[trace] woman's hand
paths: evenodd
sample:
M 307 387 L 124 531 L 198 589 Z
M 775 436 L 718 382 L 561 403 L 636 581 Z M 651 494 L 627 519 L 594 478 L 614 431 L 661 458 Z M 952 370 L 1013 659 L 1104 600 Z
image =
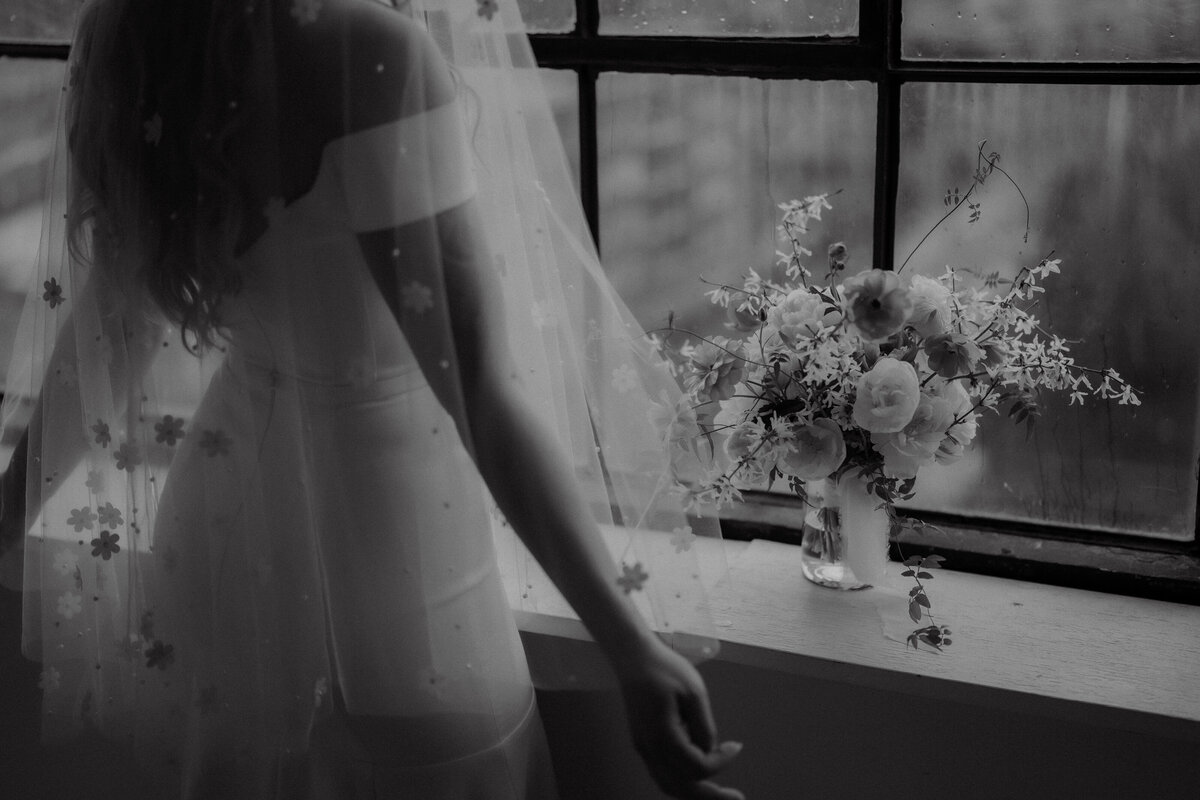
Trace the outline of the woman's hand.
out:
M 716 728 L 703 679 L 689 662 L 654 637 L 647 647 L 617 669 L 634 744 L 660 788 L 674 797 L 689 800 L 743 800 L 743 794 L 735 789 L 720 786 L 709 779 L 729 764 L 740 752 L 742 744 L 733 742 L 717 743 Z

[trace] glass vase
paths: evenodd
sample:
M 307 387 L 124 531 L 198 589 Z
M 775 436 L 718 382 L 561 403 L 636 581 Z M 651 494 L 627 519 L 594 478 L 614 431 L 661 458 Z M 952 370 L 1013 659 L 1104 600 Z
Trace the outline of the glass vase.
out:
M 887 536 L 890 525 L 886 513 L 858 480 L 846 478 L 838 482 L 827 480 L 809 484 L 808 496 L 813 506 L 806 515 L 802 536 L 801 565 L 803 574 L 809 581 L 822 586 L 843 590 L 856 590 L 870 588 L 872 581 L 881 582 L 887 558 Z

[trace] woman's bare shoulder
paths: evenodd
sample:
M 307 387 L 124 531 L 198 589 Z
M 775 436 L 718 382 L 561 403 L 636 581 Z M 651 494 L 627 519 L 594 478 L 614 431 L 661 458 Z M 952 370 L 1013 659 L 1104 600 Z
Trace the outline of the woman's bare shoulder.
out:
M 404 14 L 380 3 L 367 0 L 326 0 L 320 9 L 317 24 L 298 26 L 290 58 L 297 60 L 297 73 L 319 71 L 313 82 L 319 85 L 316 100 L 330 108 L 338 109 L 347 133 L 381 124 L 446 103 L 454 96 L 453 83 L 436 47 L 423 28 Z

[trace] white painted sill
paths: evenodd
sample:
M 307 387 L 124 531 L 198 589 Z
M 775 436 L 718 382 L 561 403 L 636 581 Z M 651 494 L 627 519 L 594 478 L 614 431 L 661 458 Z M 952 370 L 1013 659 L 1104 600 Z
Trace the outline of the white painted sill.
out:
M 710 595 L 721 641 L 720 661 L 902 693 L 1083 722 L 1087 724 L 1200 742 L 1200 608 L 1190 606 L 941 570 L 926 584 L 940 622 L 953 630 L 953 644 L 942 653 L 918 652 L 882 635 L 880 619 L 868 592 L 840 592 L 810 584 L 801 576 L 798 547 L 769 541 L 738 542 L 696 541 L 730 564 L 727 574 Z M 560 597 L 540 604 L 538 613 L 518 612 L 518 624 L 525 633 L 587 639 L 586 631 Z M 890 575 L 904 569 L 893 563 Z

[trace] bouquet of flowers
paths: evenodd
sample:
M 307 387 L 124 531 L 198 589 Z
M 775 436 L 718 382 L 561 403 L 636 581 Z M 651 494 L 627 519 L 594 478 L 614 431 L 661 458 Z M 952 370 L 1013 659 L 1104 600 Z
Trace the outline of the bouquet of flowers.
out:
M 1038 415 L 1038 393 L 1044 390 L 1069 392 L 1072 405 L 1090 396 L 1137 405 L 1140 398 L 1115 370 L 1076 365 L 1067 340 L 1045 332 L 1032 312 L 1046 279 L 1060 271 L 1060 260 L 1048 256 L 1009 279 L 949 267 L 937 278 L 873 269 L 846 276 L 847 251 L 840 243 L 828 248 L 828 267 L 820 281 L 804 263 L 813 254 L 801 244 L 811 222 L 832 207 L 826 193 L 782 204 L 779 237 L 788 249 L 777 254 L 787 280 L 777 283 L 751 270 L 741 287 L 717 285 L 708 296 L 724 309 L 735 336 L 693 337 L 677 351 L 674 362 L 688 396 L 664 421 L 677 482 L 695 508 L 741 500 L 741 489 L 783 481 L 806 502 L 815 482 L 826 479 L 825 492 L 851 482 L 884 513 L 890 528 L 916 522 L 897 516 L 895 502 L 912 498 L 918 473 L 927 464 L 956 462 L 976 438 L 980 414 L 1004 410 L 1014 421 L 1032 426 Z M 940 558 L 907 560 L 904 575 L 918 578 L 910 597 L 910 614 L 916 623 L 930 607 L 920 580 Z M 998 155 L 982 156 L 973 184 L 965 195 L 947 194 L 950 212 L 967 203 L 974 223 L 980 215 L 971 194 L 997 167 Z M 878 554 L 879 576 L 887 556 Z M 938 627 L 925 630 L 936 639 Z

